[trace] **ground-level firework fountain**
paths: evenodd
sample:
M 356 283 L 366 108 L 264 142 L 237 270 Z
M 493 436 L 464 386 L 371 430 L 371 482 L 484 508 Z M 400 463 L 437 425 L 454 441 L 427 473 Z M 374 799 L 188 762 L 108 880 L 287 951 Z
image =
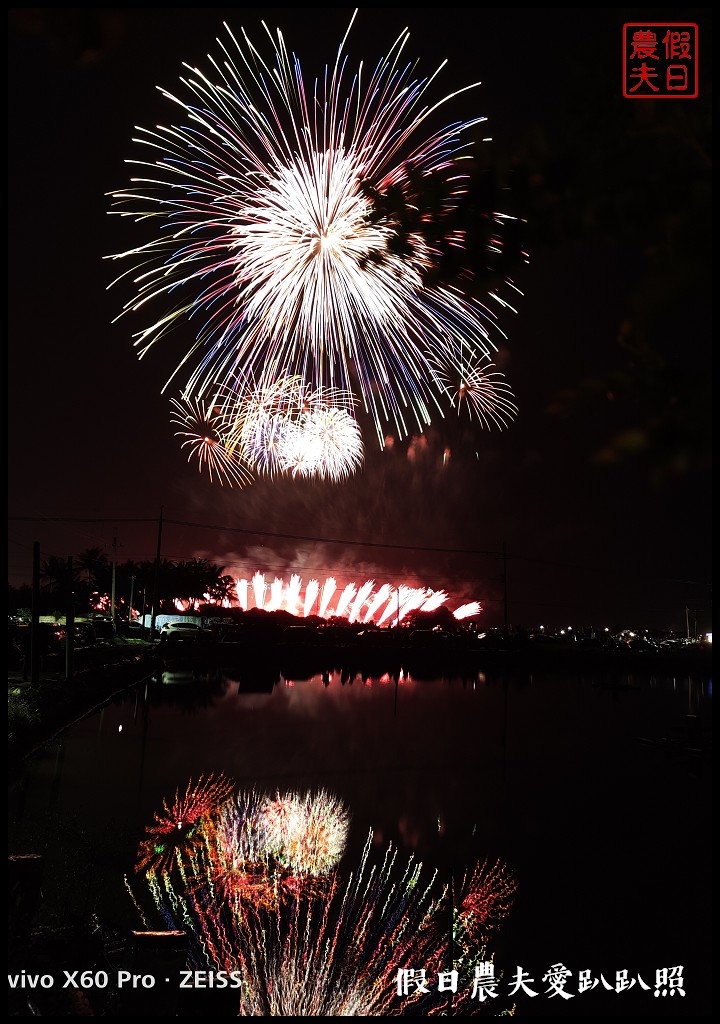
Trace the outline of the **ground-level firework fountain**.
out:
M 449 596 L 445 591 L 401 585 L 394 587 L 387 583 L 377 584 L 375 580 L 368 580 L 361 584 L 351 582 L 341 588 L 334 576 L 327 577 L 322 584 L 316 579 L 310 579 L 306 585 L 298 574 L 292 574 L 289 580 L 275 576 L 270 583 L 263 572 L 258 571 L 250 578 L 238 578 L 235 587 L 239 606 L 244 612 L 254 608 L 266 611 L 285 611 L 297 617 L 344 618 L 351 623 L 371 623 L 377 626 L 388 626 L 403 620 L 413 611 L 431 612 L 448 605 Z M 463 603 L 452 612 L 455 619 L 462 620 L 478 615 L 482 609 L 478 601 Z M 200 602 L 193 603 L 178 601 L 176 605 L 179 611 L 198 610 Z
M 342 864 L 350 822 L 349 808 L 327 790 L 265 794 L 255 789 L 230 793 L 227 778 L 203 778 L 157 815 L 138 851 L 136 874 L 147 884 L 141 895 L 135 884 L 127 885 L 146 928 L 184 929 L 190 936 L 189 968 L 224 973 L 235 980 L 239 1016 L 331 1016 L 446 1015 L 452 1002 L 452 1013 L 506 1015 L 513 1012 L 491 989 L 497 983 L 489 940 L 509 913 L 517 886 L 502 863 L 477 862 L 454 884 L 441 882 L 437 874 L 412 857 L 405 858 L 391 845 L 376 859 L 370 830 L 358 864 Z

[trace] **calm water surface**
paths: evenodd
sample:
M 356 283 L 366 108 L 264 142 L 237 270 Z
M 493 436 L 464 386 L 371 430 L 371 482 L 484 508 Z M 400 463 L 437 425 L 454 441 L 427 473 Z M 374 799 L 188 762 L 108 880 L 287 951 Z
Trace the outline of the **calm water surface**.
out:
M 494 674 L 424 680 L 327 676 L 278 681 L 212 675 L 196 678 L 180 672 L 149 682 L 72 726 L 31 760 L 10 793 L 10 852 L 45 854 L 44 912 L 58 916 L 91 913 L 121 930 L 140 927 L 124 886 L 145 828 L 166 802 L 201 777 L 224 771 L 239 787 L 271 793 L 325 789 L 348 804 L 352 822 L 346 858 L 358 858 L 370 829 L 379 852 L 391 842 L 447 877 L 459 878 L 477 859 L 502 860 L 514 873 L 518 887 L 514 908 L 494 946 L 498 967 L 507 977 L 520 965 L 534 979 L 538 997 L 519 996 L 517 1015 L 710 1015 L 711 679 L 637 674 Z M 683 964 L 686 997 L 654 998 L 652 992 L 592 991 L 567 1000 L 548 996 L 542 977 L 556 963 L 614 982 L 619 969 L 654 986 L 656 969 Z M 683 742 L 662 744 L 667 735 Z

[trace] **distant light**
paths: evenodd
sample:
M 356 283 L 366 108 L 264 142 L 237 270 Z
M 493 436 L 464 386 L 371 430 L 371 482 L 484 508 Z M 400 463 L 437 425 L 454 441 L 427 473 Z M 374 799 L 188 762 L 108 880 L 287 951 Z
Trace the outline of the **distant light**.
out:
M 121 723 L 118 727 L 118 732 L 122 732 L 123 728 L 122 724 Z
M 705 638 L 708 643 L 712 643 L 712 632 L 709 632 L 705 634 Z

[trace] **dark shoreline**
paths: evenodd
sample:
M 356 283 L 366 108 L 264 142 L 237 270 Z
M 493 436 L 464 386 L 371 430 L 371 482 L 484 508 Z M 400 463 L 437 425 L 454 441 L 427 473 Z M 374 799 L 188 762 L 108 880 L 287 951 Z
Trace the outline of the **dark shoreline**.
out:
M 336 671 L 343 679 L 388 677 L 394 679 L 476 678 L 479 674 L 507 676 L 549 671 L 572 675 L 599 674 L 608 676 L 608 685 L 622 685 L 617 676 L 628 675 L 624 685 L 632 685 L 632 675 L 693 676 L 710 679 L 712 675 L 712 648 L 708 646 L 655 652 L 614 649 L 590 649 L 581 645 L 560 647 L 513 644 L 493 649 L 471 648 L 462 643 L 409 644 L 384 638 L 379 643 L 273 642 L 258 636 L 239 642 L 148 643 L 119 653 L 117 647 L 107 647 L 105 660 L 95 651 L 91 667 L 76 670 L 70 679 L 65 678 L 64 658 L 58 656 L 45 662 L 36 687 L 24 679 L 22 669 L 8 670 L 9 701 L 23 702 L 30 712 L 26 719 L 9 721 L 8 761 L 11 772 L 22 760 L 72 723 L 141 681 L 162 683 L 164 678 L 202 685 L 203 677 L 225 675 L 243 688 L 270 692 L 280 678 L 298 680 L 320 675 L 327 679 Z
M 300 678 L 335 671 L 371 676 L 387 674 L 392 678 L 400 673 L 418 679 L 452 675 L 549 670 L 563 672 L 645 672 L 676 675 L 698 674 L 710 676 L 712 671 L 711 645 L 655 651 L 595 647 L 538 645 L 521 642 L 487 648 L 450 637 L 447 642 L 411 643 L 384 637 L 381 641 L 323 642 L 274 642 L 254 637 L 243 641 L 224 643 L 160 643 L 154 650 L 159 669 L 187 668 L 250 671 L 261 669 L 265 677 L 276 672 L 286 678 Z

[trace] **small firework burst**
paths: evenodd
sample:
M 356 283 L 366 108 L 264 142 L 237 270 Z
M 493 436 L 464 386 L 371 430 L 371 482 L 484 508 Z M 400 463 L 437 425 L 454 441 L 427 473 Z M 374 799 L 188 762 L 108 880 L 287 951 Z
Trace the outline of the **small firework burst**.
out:
M 451 397 L 452 403 L 459 413 L 464 404 L 468 409 L 470 416 L 475 418 L 484 426 L 489 429 L 493 426 L 503 428 L 516 418 L 518 410 L 513 394 L 502 373 L 494 370 L 492 362 L 472 368 L 457 370 L 458 381 L 454 387 L 449 383 L 449 375 L 443 375 L 448 393 Z
M 252 482 L 253 476 L 237 449 L 232 443 L 232 420 L 228 421 L 227 415 L 212 403 L 200 399 L 182 398 L 171 400 L 171 422 L 183 428 L 176 432 L 176 436 L 183 439 L 180 447 L 188 450 L 188 463 L 195 457 L 200 473 L 205 467 L 212 482 L 213 477 L 223 485 L 243 487 Z
M 177 792 L 171 806 L 164 800 L 162 814 L 154 814 L 155 824 L 145 828 L 148 836 L 139 846 L 135 870 L 153 874 L 169 871 L 177 858 L 187 858 L 197 846 L 205 842 L 203 827 L 209 827 L 218 808 L 232 793 L 233 785 L 223 774 L 217 776 L 201 777 L 196 785 L 190 781 L 183 797 Z
M 290 425 L 285 435 L 282 459 L 285 466 L 294 476 L 315 477 L 322 479 L 340 480 L 348 477 L 356 471 L 363 461 L 363 446 L 360 428 L 353 416 L 343 409 L 316 405 L 308 412 L 303 414 L 297 422 Z

